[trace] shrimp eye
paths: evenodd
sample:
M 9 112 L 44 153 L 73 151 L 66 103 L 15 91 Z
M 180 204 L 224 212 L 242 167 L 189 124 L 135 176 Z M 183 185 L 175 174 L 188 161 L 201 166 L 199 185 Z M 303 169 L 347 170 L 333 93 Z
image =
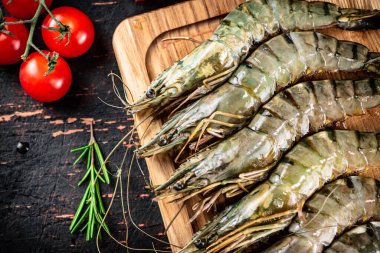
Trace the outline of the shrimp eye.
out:
M 291 224 L 288 229 L 289 232 L 294 233 L 300 230 L 300 224 L 298 222 L 294 222 L 296 223 Z
M 161 137 L 158 142 L 158 145 L 162 147 L 163 146 L 167 145 L 168 142 L 166 138 L 165 137 Z
M 202 249 L 206 248 L 207 244 L 207 242 L 203 239 L 197 239 L 194 243 L 194 244 L 198 249 Z
M 176 191 L 179 191 L 184 189 L 185 187 L 185 185 L 183 183 L 179 181 L 180 182 L 176 182 L 173 187 Z
M 146 92 L 146 97 L 149 98 L 153 98 L 157 95 L 156 94 L 155 90 L 150 88 L 150 90 L 149 88 Z

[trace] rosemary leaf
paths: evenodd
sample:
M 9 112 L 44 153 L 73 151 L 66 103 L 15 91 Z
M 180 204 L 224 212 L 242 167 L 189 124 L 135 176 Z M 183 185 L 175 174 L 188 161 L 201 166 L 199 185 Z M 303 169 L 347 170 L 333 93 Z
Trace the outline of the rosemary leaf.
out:
M 87 179 L 90 174 L 91 171 L 89 170 L 87 170 L 85 175 L 84 176 L 78 184 L 79 187 L 86 179 Z
M 91 145 L 89 148 L 87 162 L 87 168 L 89 169 L 91 165 L 92 156 L 93 152 L 93 148 Z
M 88 223 L 86 223 L 85 226 L 80 229 L 80 232 L 82 232 L 88 227 Z
M 82 199 L 74 216 L 74 218 L 71 224 L 70 229 L 71 231 L 72 226 L 75 226 L 72 224 L 75 224 L 82 210 L 86 200 L 87 196 L 89 192 L 89 188 L 87 188 Z
M 78 158 L 74 161 L 73 165 L 76 165 L 83 157 L 86 153 L 87 153 L 88 149 L 87 147 Z
M 87 145 L 82 147 L 76 148 L 71 150 L 70 152 L 77 152 L 88 148 L 90 145 Z
M 101 168 L 102 171 L 106 182 L 108 185 L 110 182 L 110 181 L 108 173 L 104 160 L 103 156 L 97 143 L 94 143 L 94 146 Z
M 103 218 L 98 214 L 97 213 L 96 218 L 97 220 L 99 225 L 102 224 L 102 220 Z M 103 223 L 103 229 L 105 229 L 107 233 L 110 233 L 109 229 L 106 223 Z
M 88 227 L 90 236 L 90 240 L 93 236 L 94 228 L 95 222 L 96 224 L 95 217 L 95 211 L 94 206 L 92 201 L 91 206 L 91 210 L 89 211 L 92 211 L 90 218 L 90 227 Z
M 89 218 L 88 222 L 87 231 L 86 240 L 90 240 L 92 237 L 91 233 L 92 235 L 91 229 L 93 222 L 93 213 L 94 211 L 92 207 L 92 201 L 90 204 Z
M 98 179 L 104 183 L 107 183 L 104 181 L 106 180 L 101 177 L 103 176 L 98 175 Z
M 86 211 L 83 214 L 80 219 L 76 222 L 75 226 L 71 227 L 70 225 L 70 232 L 73 233 L 75 232 L 82 223 L 84 219 L 89 211 L 90 207 L 87 207 Z M 73 222 L 72 224 L 74 224 Z
M 106 213 L 105 212 L 105 209 L 103 203 L 102 204 L 102 199 L 100 191 L 99 187 L 100 188 L 98 184 L 96 184 L 96 196 L 97 194 L 99 208 L 102 214 Z

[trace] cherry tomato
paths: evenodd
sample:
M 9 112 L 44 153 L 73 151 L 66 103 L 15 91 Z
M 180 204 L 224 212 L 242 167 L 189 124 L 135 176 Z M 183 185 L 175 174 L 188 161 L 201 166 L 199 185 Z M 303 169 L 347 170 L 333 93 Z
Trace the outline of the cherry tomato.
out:
M 5 25 L 3 29 L 8 31 L 12 34 L 10 35 L 0 31 L 0 65 L 5 65 L 12 64 L 16 63 L 21 60 L 20 56 L 24 53 L 26 46 L 29 33 L 25 25 L 21 24 L 16 25 Z M 18 21 L 17 19 L 10 17 L 5 17 L 6 22 L 11 22 Z
M 39 3 L 39 1 L 33 0 L 2 0 L 2 2 L 6 10 L 13 16 L 17 18 L 25 20 L 27 19 L 31 19 L 34 15 L 38 7 Z M 53 0 L 45 0 L 45 4 L 49 7 L 51 4 Z
M 64 25 L 68 25 L 71 35 L 68 42 L 68 35 L 66 34 L 63 40 L 56 38 L 61 34 L 57 31 L 52 31 L 42 27 L 42 36 L 45 43 L 49 49 L 53 51 L 58 52 L 61 56 L 70 58 L 77 57 L 83 54 L 88 51 L 92 44 L 94 40 L 94 27 L 92 22 L 88 16 L 79 10 L 75 8 L 71 7 L 60 7 L 52 11 L 55 18 L 59 21 Z M 43 26 L 49 27 L 53 27 L 58 28 L 58 24 L 48 15 L 43 22 Z
M 48 70 L 48 60 L 44 56 L 37 52 L 33 52 L 21 65 L 19 75 L 20 82 L 24 90 L 33 98 L 42 102 L 50 102 L 55 101 L 63 97 L 69 89 L 72 81 L 72 74 L 69 65 L 62 57 L 58 57 L 54 70 L 47 75 L 46 74 Z M 42 51 L 46 54 L 51 53 L 47 51 Z

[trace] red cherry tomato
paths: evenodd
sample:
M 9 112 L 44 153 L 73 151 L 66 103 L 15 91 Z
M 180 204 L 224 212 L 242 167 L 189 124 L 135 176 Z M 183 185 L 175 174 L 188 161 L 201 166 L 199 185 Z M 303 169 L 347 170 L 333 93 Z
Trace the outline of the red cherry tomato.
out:
M 62 57 L 58 57 L 56 67 L 47 76 L 48 66 L 48 60 L 44 56 L 37 52 L 33 52 L 21 65 L 19 75 L 20 82 L 24 90 L 33 98 L 42 102 L 50 102 L 55 101 L 63 97 L 69 89 L 72 81 L 72 74 L 69 65 Z M 46 54 L 50 53 L 47 51 L 42 51 Z
M 38 7 L 39 3 L 39 1 L 33 0 L 10 0 L 12 1 L 6 0 L 2 0 L 2 2 L 6 10 L 13 16 L 17 18 L 25 20 L 27 19 L 31 19 L 34 15 Z M 45 4 L 49 7 L 51 4 L 53 0 L 45 0 Z
M 16 63 L 21 60 L 20 56 L 24 53 L 26 46 L 29 33 L 25 25 L 21 24 L 16 25 L 5 25 L 3 29 L 8 31 L 12 34 L 10 35 L 0 31 L 0 65 L 5 65 L 12 64 Z M 5 17 L 6 22 L 11 22 L 18 21 L 17 19 L 10 17 Z
M 55 18 L 59 21 L 64 25 L 68 25 L 71 35 L 68 42 L 68 34 L 61 40 L 57 38 L 60 34 L 58 31 L 52 31 L 42 27 L 42 36 L 45 43 L 49 49 L 53 51 L 58 52 L 61 56 L 70 58 L 77 57 L 83 54 L 88 51 L 92 44 L 94 40 L 94 27 L 92 22 L 88 16 L 79 10 L 75 8 L 71 7 L 60 7 L 52 11 Z M 53 27 L 57 28 L 59 27 L 55 21 L 48 15 L 43 22 L 43 26 L 49 27 Z

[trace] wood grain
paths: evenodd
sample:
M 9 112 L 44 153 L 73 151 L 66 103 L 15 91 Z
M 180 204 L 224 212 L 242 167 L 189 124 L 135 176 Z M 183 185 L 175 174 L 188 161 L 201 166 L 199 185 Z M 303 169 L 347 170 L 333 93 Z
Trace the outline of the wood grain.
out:
M 210 37 L 224 15 L 244 0 L 193 0 L 127 19 L 120 24 L 114 33 L 113 42 L 114 49 L 122 77 L 128 88 L 128 92 L 131 99 L 136 99 L 144 93 L 151 80 L 177 60 L 189 53 L 198 43 L 188 40 L 171 40 L 163 41 L 163 39 L 182 36 L 190 37 L 202 42 Z M 170 203 L 166 200 L 159 202 L 161 213 L 166 227 L 177 213 L 179 213 L 168 231 L 168 237 L 171 243 L 178 246 L 183 246 L 190 240 L 194 230 L 205 223 L 207 216 L 201 216 L 192 226 L 189 222 L 189 215 L 191 215 L 190 202 L 187 207 L 180 210 L 181 206 L 175 203 Z M 380 33 L 376 31 L 352 32 L 331 28 L 321 32 L 337 37 L 339 39 L 356 41 L 365 45 L 373 51 L 380 51 Z M 165 154 L 146 159 L 153 184 L 159 184 L 167 180 L 173 172 L 175 167 L 171 158 Z M 345 127 L 365 131 L 380 131 L 380 109 L 374 109 L 368 116 L 351 118 L 345 123 Z M 159 119 L 152 122 L 142 122 L 150 112 L 134 115 L 136 125 L 141 124 L 137 129 L 140 136 L 144 136 L 141 141 L 143 143 L 148 140 L 160 129 L 162 123 Z M 374 9 L 380 9 L 380 1 L 374 0 L 328 0 L 342 7 L 348 7 Z M 380 178 L 380 173 L 371 171 L 367 174 Z M 172 251 L 178 251 L 177 247 L 173 246 Z

